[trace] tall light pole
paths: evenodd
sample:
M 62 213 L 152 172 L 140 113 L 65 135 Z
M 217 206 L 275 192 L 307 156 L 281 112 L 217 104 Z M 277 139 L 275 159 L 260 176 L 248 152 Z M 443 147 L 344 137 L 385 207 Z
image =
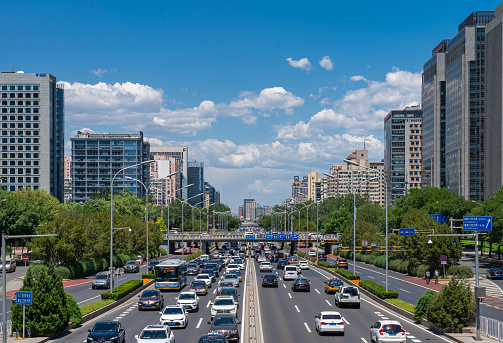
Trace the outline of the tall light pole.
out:
M 343 160 L 348 164 L 354 165 L 377 173 L 382 177 L 385 182 L 385 194 L 386 216 L 385 231 L 386 251 L 386 258 L 385 256 L 386 261 L 385 266 L 386 266 L 385 271 L 385 289 L 387 293 L 388 291 L 388 271 L 389 267 L 388 254 L 388 188 L 387 181 L 385 175 L 381 171 L 365 166 L 353 161 L 346 159 Z
M 185 243 L 184 238 L 184 205 L 185 203 L 188 204 L 187 202 L 183 200 L 177 199 L 178 200 L 181 202 L 182 212 L 182 261 L 184 257 L 184 247 Z M 201 193 L 186 199 L 187 201 L 193 198 L 203 195 L 205 193 Z
M 156 161 L 154 160 L 147 160 L 149 161 L 144 161 L 134 165 L 125 167 L 116 172 L 113 177 L 110 184 L 111 202 L 110 209 L 111 213 L 110 232 L 110 275 L 111 281 L 113 278 L 113 184 L 117 175 L 127 169 L 133 168 L 142 165 L 153 163 Z
M 131 232 L 131 228 L 129 227 L 123 227 L 121 228 L 113 228 L 113 233 L 117 232 L 118 231 L 125 229 L 129 229 L 130 234 Z M 110 288 L 112 292 L 113 290 L 113 275 L 111 275 L 110 278 L 111 285 Z M 119 281 L 119 277 L 117 273 L 116 276 L 116 283 L 117 289 L 118 291 Z M 147 272 L 148 274 L 148 270 L 147 268 Z

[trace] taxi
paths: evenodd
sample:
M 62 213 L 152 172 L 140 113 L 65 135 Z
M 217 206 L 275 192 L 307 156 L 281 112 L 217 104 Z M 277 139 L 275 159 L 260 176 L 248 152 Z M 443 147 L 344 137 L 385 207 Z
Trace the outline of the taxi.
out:
M 189 291 L 194 292 L 198 295 L 206 295 L 208 290 L 208 286 L 207 286 L 206 282 L 198 280 L 194 280 L 190 285 L 189 287 Z
M 298 261 L 297 257 L 292 255 L 292 257 L 291 255 L 288 259 L 288 263 L 290 264 L 294 264 L 298 263 Z
M 343 282 L 335 277 L 327 281 L 325 281 L 325 293 L 330 294 L 328 293 L 337 292 L 341 286 L 343 286 Z
M 236 275 L 240 282 L 242 282 L 242 274 L 240 270 L 233 270 L 229 272 L 229 274 L 233 274 Z

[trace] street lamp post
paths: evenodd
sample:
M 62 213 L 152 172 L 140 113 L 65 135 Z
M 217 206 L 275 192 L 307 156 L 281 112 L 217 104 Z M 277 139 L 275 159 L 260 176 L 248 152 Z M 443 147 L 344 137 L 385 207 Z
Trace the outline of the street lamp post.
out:
M 130 234 L 131 232 L 131 228 L 129 227 L 124 227 L 122 228 L 113 228 L 113 233 L 117 232 L 118 231 L 125 229 L 129 229 Z M 111 282 L 110 288 L 112 292 L 113 290 L 113 275 L 110 275 L 110 284 Z M 116 275 L 116 283 L 117 289 L 118 291 L 119 281 L 119 276 L 117 272 Z M 148 267 L 147 268 L 147 274 L 148 272 Z M 146 265 L 148 266 L 148 264 Z
M 185 203 L 189 204 L 183 200 L 177 199 L 178 200 L 181 202 L 182 212 L 182 261 L 184 257 L 185 248 L 184 247 L 185 243 L 184 236 L 184 205 Z M 193 198 L 203 195 L 205 193 L 201 193 L 186 199 L 187 201 Z

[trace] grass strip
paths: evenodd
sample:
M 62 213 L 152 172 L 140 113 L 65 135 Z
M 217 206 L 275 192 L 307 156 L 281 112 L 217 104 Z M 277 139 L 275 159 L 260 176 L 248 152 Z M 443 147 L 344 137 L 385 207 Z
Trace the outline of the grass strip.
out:
M 110 299 L 106 299 L 108 300 L 102 300 L 88 304 L 81 306 L 80 307 L 80 308 L 82 315 L 83 316 L 99 309 L 105 306 L 114 302 L 114 300 Z
M 414 305 L 410 304 L 398 299 L 386 299 L 384 300 L 398 307 L 411 313 L 414 313 L 415 307 Z

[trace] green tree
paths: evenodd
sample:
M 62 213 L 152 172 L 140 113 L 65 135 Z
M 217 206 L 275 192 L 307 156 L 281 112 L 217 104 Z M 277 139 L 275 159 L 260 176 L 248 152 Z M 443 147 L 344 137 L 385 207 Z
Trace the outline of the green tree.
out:
M 341 208 L 332 210 L 329 215 L 325 217 L 325 220 L 322 225 L 322 231 L 328 234 L 342 233 L 348 226 L 351 221 L 352 223 L 353 213 L 349 211 L 345 206 Z
M 432 290 L 429 290 L 424 293 L 418 301 L 414 311 L 414 319 L 419 320 L 426 317 L 428 307 L 432 299 L 436 296 L 437 292 Z
M 380 241 L 380 235 L 378 227 L 371 223 L 365 221 L 357 220 L 356 223 L 356 246 L 360 245 L 361 241 L 366 240 L 370 243 L 372 243 Z M 345 246 L 353 246 L 353 237 L 354 239 L 353 230 L 353 223 L 351 222 L 343 233 L 340 238 L 340 243 Z

